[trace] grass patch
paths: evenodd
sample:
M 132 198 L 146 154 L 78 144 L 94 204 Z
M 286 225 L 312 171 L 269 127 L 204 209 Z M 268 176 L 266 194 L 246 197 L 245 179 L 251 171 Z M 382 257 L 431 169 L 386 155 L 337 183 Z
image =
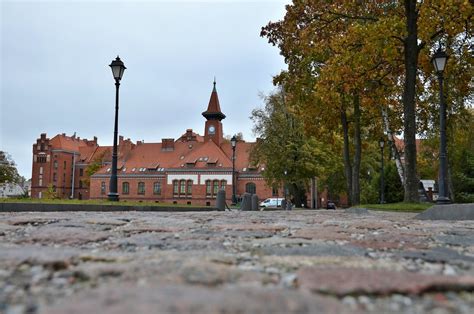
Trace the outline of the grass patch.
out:
M 21 203 L 44 204 L 70 204 L 91 205 L 95 205 L 112 206 L 116 205 L 125 206 L 145 206 L 168 207 L 204 207 L 204 206 L 181 204 L 175 204 L 164 202 L 155 203 L 155 201 L 148 201 L 144 200 L 140 202 L 135 200 L 123 200 L 118 202 L 114 202 L 106 200 L 96 200 L 58 199 L 42 199 L 20 198 L 1 198 L 0 202 L 7 203 Z
M 399 203 L 376 204 L 364 204 L 356 206 L 354 207 L 365 208 L 372 210 L 388 211 L 405 212 L 420 212 L 425 210 L 434 205 L 435 204 L 429 203 L 406 203 L 403 202 Z

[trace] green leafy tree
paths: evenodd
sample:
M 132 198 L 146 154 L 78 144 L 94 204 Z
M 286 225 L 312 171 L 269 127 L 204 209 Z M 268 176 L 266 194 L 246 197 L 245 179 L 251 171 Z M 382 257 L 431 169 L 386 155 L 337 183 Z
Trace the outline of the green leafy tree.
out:
M 45 199 L 51 199 L 49 200 L 58 199 L 60 198 L 57 193 L 56 188 L 52 185 L 54 184 L 50 184 L 47 186 L 47 190 L 45 192 Z
M 87 185 L 85 186 L 90 186 L 90 177 L 94 174 L 101 168 L 105 165 L 104 164 L 106 152 L 104 151 L 93 159 L 93 161 L 87 166 L 85 170 L 86 178 L 82 180 L 83 184 Z
M 404 200 L 404 189 L 396 168 L 394 162 L 389 162 L 386 166 L 384 170 L 384 198 L 387 203 L 395 203 L 400 202 Z
M 18 183 L 20 182 L 22 178 L 18 173 L 16 166 L 10 155 L 6 152 L 2 151 L 0 151 L 0 183 L 4 183 L 9 182 L 14 183 Z
M 265 107 L 253 110 L 251 118 L 254 122 L 254 133 L 260 138 L 251 153 L 251 157 L 254 163 L 261 164 L 265 167 L 263 175 L 269 186 L 286 186 L 297 205 L 304 203 L 304 195 L 310 179 L 316 176 L 324 179 L 337 161 L 329 147 L 315 138 L 307 136 L 304 131 L 304 125 L 294 112 L 286 98 L 282 88 L 275 93 L 265 97 Z
M 463 114 L 455 116 L 451 116 L 451 121 L 450 125 L 451 133 L 449 144 L 449 162 L 451 176 L 450 185 L 452 192 L 451 194 L 455 202 L 464 203 L 470 203 L 474 202 L 474 116 L 474 109 L 464 110 Z M 453 127 L 458 124 L 463 124 L 464 128 L 455 128 Z

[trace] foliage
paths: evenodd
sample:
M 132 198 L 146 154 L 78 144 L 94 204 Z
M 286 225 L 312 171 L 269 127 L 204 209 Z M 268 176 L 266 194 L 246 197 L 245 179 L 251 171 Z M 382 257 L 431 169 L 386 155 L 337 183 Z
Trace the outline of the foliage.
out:
M 405 172 L 405 199 L 417 201 L 417 167 L 415 139 L 415 132 L 428 131 L 433 128 L 435 113 L 433 103 L 437 103 L 437 86 L 430 61 L 433 52 L 441 42 L 451 56 L 446 72 L 446 84 L 454 93 L 448 97 L 448 101 L 456 105 L 450 108 L 456 111 L 464 107 L 472 89 L 472 59 L 469 51 L 472 40 L 471 23 L 473 7 L 471 2 L 462 0 L 443 1 L 439 0 L 416 1 L 412 0 L 398 1 L 355 1 L 294 0 L 292 4 L 286 6 L 286 14 L 283 20 L 270 23 L 262 28 L 261 36 L 266 37 L 271 44 L 278 47 L 288 66 L 288 70 L 282 72 L 274 78 L 274 82 L 285 87 L 288 99 L 298 104 L 294 116 L 305 124 L 307 136 L 316 136 L 320 142 L 329 144 L 325 136 L 335 130 L 341 138 L 346 131 L 354 140 L 358 138 L 357 111 L 349 105 L 356 99 L 360 100 L 360 134 L 363 141 L 372 141 L 380 137 L 382 130 L 381 110 L 389 111 L 389 123 L 394 132 L 405 132 L 405 161 L 408 168 Z M 357 178 L 358 167 L 352 170 L 345 151 L 346 178 Z M 349 152 L 356 156 L 360 145 L 355 144 Z M 348 118 L 339 120 L 344 114 Z
M 384 186 L 385 184 L 384 193 L 385 203 L 398 203 L 403 201 L 404 196 L 404 192 L 402 183 L 396 169 L 394 162 L 389 162 L 386 166 L 384 170 Z
M 4 183 L 9 182 L 14 183 L 18 183 L 20 182 L 22 178 L 21 177 L 18 173 L 16 166 L 10 155 L 6 152 L 2 151 L 0 151 L 0 183 Z
M 465 126 L 462 128 L 451 128 L 451 133 L 449 149 L 449 159 L 452 176 L 452 187 L 454 194 L 454 201 L 461 203 L 474 203 L 474 116 L 474 109 L 466 110 L 466 111 L 459 117 L 453 116 L 451 119 L 451 125 L 456 122 Z
M 329 147 L 312 136 L 307 136 L 304 131 L 304 125 L 296 116 L 290 104 L 286 99 L 284 91 L 281 89 L 265 98 L 265 107 L 253 110 L 251 117 L 254 122 L 254 133 L 260 138 L 251 153 L 251 158 L 254 163 L 264 165 L 265 170 L 263 175 L 269 186 L 279 186 L 288 185 L 291 194 L 295 199 L 297 205 L 305 201 L 300 198 L 305 193 L 300 193 L 308 184 L 310 178 L 317 176 L 324 180 L 330 172 L 329 169 L 333 168 L 337 160 Z
M 103 167 L 105 159 L 105 152 L 102 152 L 102 153 L 95 157 L 93 161 L 87 166 L 85 170 L 86 178 L 82 179 L 82 181 L 85 186 L 89 186 L 90 184 L 90 177 L 94 174 L 101 168 Z
M 54 184 L 50 184 L 47 186 L 47 190 L 45 191 L 44 198 L 47 199 L 52 200 L 61 198 L 57 195 L 56 188 L 52 185 Z
M 237 134 L 236 132 L 235 136 L 238 142 L 239 141 L 243 141 L 244 139 L 243 134 L 242 132 L 238 132 Z M 230 142 L 232 138 L 234 135 L 225 135 L 224 138 L 225 141 Z
M 380 189 L 378 184 L 376 184 L 380 181 L 378 180 L 380 176 L 377 175 L 372 178 L 372 180 L 362 180 L 361 183 L 361 198 L 360 196 L 361 203 L 366 204 L 376 203 L 380 201 L 379 200 Z

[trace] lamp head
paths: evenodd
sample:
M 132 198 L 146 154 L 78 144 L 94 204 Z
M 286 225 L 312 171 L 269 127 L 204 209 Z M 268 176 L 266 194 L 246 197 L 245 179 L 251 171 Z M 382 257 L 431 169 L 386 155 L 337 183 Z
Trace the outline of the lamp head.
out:
M 232 148 L 235 148 L 236 147 L 237 139 L 235 135 L 230 139 L 232 140 L 230 140 Z
M 385 142 L 383 137 L 382 136 L 379 140 L 379 146 L 380 148 L 384 148 Z
M 118 55 L 117 58 L 114 60 L 112 62 L 109 66 L 111 67 L 114 79 L 118 81 L 120 81 L 126 68 Z
M 437 73 L 441 73 L 444 71 L 448 58 L 448 56 L 445 51 L 442 50 L 441 47 L 439 47 L 432 57 L 432 63 Z

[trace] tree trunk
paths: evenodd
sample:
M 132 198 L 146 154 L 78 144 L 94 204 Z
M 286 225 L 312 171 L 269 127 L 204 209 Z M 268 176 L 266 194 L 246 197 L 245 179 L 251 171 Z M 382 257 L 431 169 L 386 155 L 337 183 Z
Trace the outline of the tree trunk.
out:
M 355 94 L 353 99 L 354 111 L 354 136 L 353 140 L 354 148 L 354 157 L 352 167 L 352 205 L 356 205 L 360 203 L 360 175 L 361 153 L 361 133 L 360 118 L 361 114 L 360 109 L 360 103 L 359 94 Z
M 404 199 L 405 202 L 419 202 L 418 189 L 419 180 L 417 177 L 417 166 L 416 159 L 417 155 L 416 148 L 416 113 L 415 115 L 416 104 L 415 97 L 416 99 L 415 91 L 417 70 L 418 56 L 419 51 L 417 39 L 417 26 L 418 12 L 416 8 L 416 0 L 405 0 L 405 10 L 406 18 L 407 36 L 404 41 L 405 75 L 405 79 L 403 96 L 404 116 L 405 172 Z
M 404 166 L 401 160 L 400 154 L 395 144 L 395 136 L 392 130 L 391 130 L 388 118 L 388 114 L 386 109 L 382 108 L 382 113 L 384 124 L 384 128 L 388 138 L 390 147 L 389 148 L 391 151 L 394 157 L 397 171 L 398 174 L 403 186 L 405 186 L 405 181 Z
M 347 190 L 349 206 L 353 205 L 352 204 L 352 169 L 350 157 L 349 144 L 349 127 L 348 125 L 347 114 L 344 107 L 342 107 L 340 112 L 341 114 L 341 121 L 343 132 L 343 138 L 344 140 L 343 149 L 344 169 L 346 181 L 346 190 Z

